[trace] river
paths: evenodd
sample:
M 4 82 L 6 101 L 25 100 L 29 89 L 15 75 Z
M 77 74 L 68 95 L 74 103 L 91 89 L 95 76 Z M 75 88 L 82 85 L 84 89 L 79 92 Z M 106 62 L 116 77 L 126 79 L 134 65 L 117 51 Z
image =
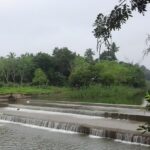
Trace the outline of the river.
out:
M 98 138 L 91 137 L 84 135 L 80 134 L 76 134 L 69 132 L 60 132 L 57 130 L 48 129 L 44 128 L 38 128 L 31 126 L 27 126 L 23 125 L 4 122 L 0 122 L 0 150 L 134 150 L 149 150 L 150 148 L 145 146 L 130 144 L 121 143 L 110 139 Z

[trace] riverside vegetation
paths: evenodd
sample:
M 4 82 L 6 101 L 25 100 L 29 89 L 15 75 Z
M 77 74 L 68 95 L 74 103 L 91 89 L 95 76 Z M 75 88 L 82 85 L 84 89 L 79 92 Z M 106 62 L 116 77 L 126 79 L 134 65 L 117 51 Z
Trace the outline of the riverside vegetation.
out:
M 67 48 L 55 48 L 52 55 L 45 53 L 40 52 L 36 54 L 24 54 L 18 57 L 14 53 L 10 53 L 8 56 L 0 58 L 0 94 L 19 93 L 37 95 L 44 94 L 46 99 L 53 100 L 63 100 L 70 101 L 91 102 L 108 103 L 129 104 L 141 104 L 143 98 L 148 86 L 146 86 L 148 82 L 149 78 L 149 73 L 150 71 L 143 66 L 118 61 L 115 54 L 119 49 L 114 42 L 113 44 L 112 42 L 111 49 L 100 54 L 99 58 L 94 59 L 94 52 L 90 49 L 86 49 L 84 57 L 76 54 L 71 51 Z

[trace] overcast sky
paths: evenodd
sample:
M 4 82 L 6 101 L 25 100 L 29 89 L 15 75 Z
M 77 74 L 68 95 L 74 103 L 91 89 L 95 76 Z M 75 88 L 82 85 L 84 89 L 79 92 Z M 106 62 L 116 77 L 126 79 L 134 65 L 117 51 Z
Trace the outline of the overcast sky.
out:
M 96 48 L 96 40 L 92 33 L 93 28 L 93 24 L 96 18 L 97 14 L 101 12 L 105 14 L 109 13 L 113 6 L 118 3 L 118 0 L 0 0 L 0 55 L 3 56 L 7 55 L 10 51 L 14 52 L 18 55 L 26 52 L 35 53 L 40 51 L 44 52 L 51 53 L 54 47 L 67 47 L 71 50 L 75 52 L 79 53 L 83 55 L 87 48 L 92 48 L 95 52 Z M 132 18 L 123 26 L 121 30 L 113 33 L 113 41 L 120 47 L 120 51 L 117 54 L 118 59 L 123 61 L 144 64 L 150 69 L 150 55 L 142 60 L 143 55 L 142 51 L 146 48 L 145 41 L 147 34 L 150 33 L 150 11 L 148 11 L 144 17 L 135 12 L 134 18 Z

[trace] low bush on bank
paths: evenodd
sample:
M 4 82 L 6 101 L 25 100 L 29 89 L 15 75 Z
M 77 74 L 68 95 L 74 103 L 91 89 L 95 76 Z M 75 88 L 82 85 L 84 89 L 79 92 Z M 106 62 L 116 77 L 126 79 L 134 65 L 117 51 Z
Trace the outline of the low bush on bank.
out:
M 83 102 L 93 102 L 104 103 L 121 104 L 141 104 L 142 102 L 143 96 L 144 98 L 145 91 L 144 89 L 128 87 L 129 86 L 107 86 L 96 85 L 92 86 L 87 87 L 89 88 L 84 87 L 77 90 L 77 89 L 72 90 L 69 94 L 70 98 L 73 99 L 77 99 Z

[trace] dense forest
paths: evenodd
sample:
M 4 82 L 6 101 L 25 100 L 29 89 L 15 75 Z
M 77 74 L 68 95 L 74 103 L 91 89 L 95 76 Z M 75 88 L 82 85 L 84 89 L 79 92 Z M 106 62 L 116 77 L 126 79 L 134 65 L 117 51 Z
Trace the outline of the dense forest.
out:
M 119 62 L 116 57 L 115 53 L 119 50 L 115 43 L 112 43 L 111 48 L 108 50 L 101 53 L 97 59 L 94 59 L 94 52 L 90 49 L 86 49 L 84 56 L 77 55 L 67 48 L 66 47 L 62 48 L 54 48 L 52 55 L 46 53 L 40 52 L 36 54 L 31 54 L 27 53 L 22 55 L 18 57 L 13 53 L 11 53 L 5 57 L 0 57 L 0 83 L 1 87 L 7 85 L 11 86 L 12 85 L 28 85 L 43 86 L 47 85 L 60 86 L 69 86 L 79 88 L 83 86 L 87 86 L 95 84 L 100 84 L 105 86 L 116 85 L 125 85 L 135 87 L 145 87 L 145 78 L 150 81 L 150 71 L 143 66 L 141 67 L 131 64 L 123 62 Z

